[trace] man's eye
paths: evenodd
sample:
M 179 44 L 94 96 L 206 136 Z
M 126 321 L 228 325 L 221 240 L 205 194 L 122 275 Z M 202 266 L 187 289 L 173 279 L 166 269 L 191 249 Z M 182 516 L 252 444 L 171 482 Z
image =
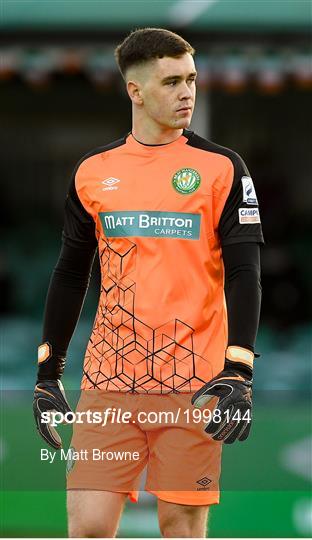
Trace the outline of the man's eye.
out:
M 175 86 L 177 83 L 177 81 L 173 81 L 166 83 L 170 86 Z

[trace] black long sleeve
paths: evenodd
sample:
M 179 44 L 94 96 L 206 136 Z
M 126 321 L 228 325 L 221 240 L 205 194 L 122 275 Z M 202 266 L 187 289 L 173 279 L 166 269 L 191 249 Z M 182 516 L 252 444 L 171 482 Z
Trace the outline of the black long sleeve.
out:
M 43 330 L 43 342 L 51 344 L 52 355 L 48 361 L 39 366 L 38 376 L 38 380 L 60 378 L 63 372 L 66 354 L 69 344 L 79 318 L 89 283 L 94 255 L 94 250 L 85 250 L 67 246 L 63 244 L 59 259 L 52 275 L 46 301 Z
M 228 345 L 236 345 L 254 351 L 259 322 L 261 301 L 260 255 L 260 248 L 258 244 L 254 243 L 237 243 L 223 246 L 222 250 L 225 272 L 225 289 L 228 317 Z
M 228 315 L 228 346 L 235 345 L 254 351 L 259 322 L 261 301 L 260 260 L 260 245 L 264 243 L 257 197 L 254 185 L 247 166 L 238 154 L 232 153 L 231 157 L 234 173 L 232 186 L 221 215 L 218 227 L 225 271 L 225 291 Z
M 91 216 L 86 212 L 79 199 L 75 189 L 74 179 L 73 178 L 69 191 L 65 206 L 64 226 L 62 238 L 62 246 L 58 261 L 52 275 L 45 305 L 43 329 L 43 343 L 49 343 L 51 354 L 47 360 L 39 364 L 38 375 L 38 380 L 51 379 L 57 379 L 61 377 L 64 369 L 66 353 L 79 318 L 89 283 L 95 253 L 97 246 L 97 240 L 95 234 L 95 224 Z

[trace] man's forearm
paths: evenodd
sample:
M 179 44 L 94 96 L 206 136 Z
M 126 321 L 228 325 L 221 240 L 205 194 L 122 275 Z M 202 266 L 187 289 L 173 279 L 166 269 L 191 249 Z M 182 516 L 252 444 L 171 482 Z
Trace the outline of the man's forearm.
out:
M 225 271 L 225 290 L 228 318 L 228 346 L 239 346 L 254 351 L 259 322 L 261 302 L 260 259 L 260 249 L 258 244 L 241 243 L 223 247 L 223 256 Z
M 39 357 L 38 380 L 55 379 L 59 379 L 63 373 L 67 349 L 79 318 L 89 283 L 91 270 L 94 257 L 94 249 L 82 249 L 79 246 L 75 247 L 64 244 L 57 264 L 52 275 L 46 301 L 43 328 L 43 343 L 47 344 L 46 349 L 48 358 L 43 357 L 43 361 L 40 362 L 40 355 Z

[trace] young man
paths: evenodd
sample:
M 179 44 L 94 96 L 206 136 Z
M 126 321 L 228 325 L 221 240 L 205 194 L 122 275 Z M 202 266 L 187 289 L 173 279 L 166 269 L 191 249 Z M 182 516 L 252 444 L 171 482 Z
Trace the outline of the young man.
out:
M 69 533 L 71 537 L 114 537 L 126 498 L 137 500 L 141 472 L 147 464 L 146 489 L 157 496 L 160 530 L 164 537 L 204 537 L 209 506 L 219 502 L 218 480 L 222 444 L 246 439 L 250 429 L 252 371 L 261 297 L 259 247 L 263 241 L 256 194 L 246 166 L 236 153 L 206 140 L 188 130 L 195 102 L 196 72 L 192 47 L 178 35 L 163 29 L 146 28 L 133 32 L 116 48 L 116 57 L 132 103 L 132 131 L 121 139 L 91 152 L 79 162 L 74 172 L 66 203 L 62 250 L 50 284 L 45 313 L 43 343 L 39 348 L 39 369 L 34 402 L 35 416 L 39 432 L 49 444 L 59 449 L 61 442 L 55 430 L 41 422 L 41 412 L 53 409 L 65 413 L 70 410 L 60 383 L 67 349 L 83 304 L 95 251 L 98 246 L 102 277 L 98 309 L 85 357 L 81 399 L 77 411 L 110 411 L 111 419 L 103 428 L 90 423 L 74 424 L 72 451 L 77 453 L 87 450 L 89 457 L 95 447 L 103 457 L 114 451 L 138 451 L 139 460 L 76 459 L 68 468 L 68 501 Z M 203 409 L 211 399 L 213 405 L 205 411 L 217 411 L 203 422 L 194 422 L 194 406 Z M 131 421 L 117 423 L 113 410 L 130 413 Z M 174 412 L 170 426 L 160 420 L 160 412 Z M 150 412 L 156 414 L 157 424 L 151 419 Z

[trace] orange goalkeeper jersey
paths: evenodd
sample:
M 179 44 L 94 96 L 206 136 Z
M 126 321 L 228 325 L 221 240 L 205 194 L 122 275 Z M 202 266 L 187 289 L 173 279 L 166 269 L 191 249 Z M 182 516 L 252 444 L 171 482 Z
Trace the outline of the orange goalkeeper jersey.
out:
M 101 288 L 97 312 L 85 356 L 82 389 L 98 388 L 111 391 L 147 393 L 194 392 L 223 368 L 227 337 L 227 320 L 224 296 L 224 271 L 222 257 L 222 246 L 242 242 L 263 242 L 257 198 L 249 173 L 242 159 L 234 152 L 204 139 L 185 129 L 183 133 L 175 142 L 163 145 L 144 145 L 135 140 L 131 134 L 111 144 L 90 153 L 79 162 L 74 175 L 74 194 L 68 202 L 68 208 L 93 230 L 92 234 L 96 236 L 101 269 Z

